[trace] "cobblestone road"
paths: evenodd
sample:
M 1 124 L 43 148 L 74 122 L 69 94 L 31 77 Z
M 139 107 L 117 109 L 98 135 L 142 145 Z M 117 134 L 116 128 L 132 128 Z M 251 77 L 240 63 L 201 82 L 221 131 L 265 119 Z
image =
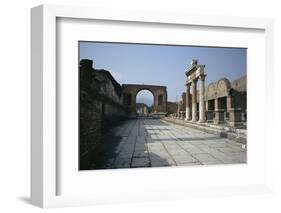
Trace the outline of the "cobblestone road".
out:
M 133 120 L 129 120 L 111 131 L 104 140 L 105 145 L 103 149 L 100 153 L 99 161 L 92 166 L 96 169 L 113 168 L 125 168 L 148 167 L 173 166 L 180 166 L 220 164 L 246 163 L 246 150 L 242 148 L 240 144 L 225 138 L 221 138 L 215 135 L 203 132 L 195 129 L 168 123 L 158 119 L 137 119 Z

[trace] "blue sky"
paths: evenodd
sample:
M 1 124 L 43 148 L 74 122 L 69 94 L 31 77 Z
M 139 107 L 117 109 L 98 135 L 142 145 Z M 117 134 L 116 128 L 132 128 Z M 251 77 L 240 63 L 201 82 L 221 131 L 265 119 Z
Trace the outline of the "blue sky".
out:
M 185 72 L 189 66 L 192 59 L 197 59 L 200 64 L 205 64 L 206 86 L 210 83 L 224 77 L 230 80 L 234 80 L 246 74 L 246 66 L 247 50 L 244 48 L 229 48 L 207 47 L 183 46 L 161 45 L 137 44 L 107 43 L 97 42 L 80 42 L 80 59 L 92 59 L 94 68 L 108 70 L 120 84 L 143 84 L 162 85 L 167 86 L 168 96 L 168 101 L 174 101 L 181 96 L 181 93 L 185 91 Z M 149 92 L 142 91 L 137 95 L 138 100 L 151 103 L 152 96 Z

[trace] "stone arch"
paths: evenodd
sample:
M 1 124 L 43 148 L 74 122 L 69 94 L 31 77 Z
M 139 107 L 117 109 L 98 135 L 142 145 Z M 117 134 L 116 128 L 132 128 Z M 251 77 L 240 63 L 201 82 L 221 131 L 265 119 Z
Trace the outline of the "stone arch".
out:
M 210 83 L 207 88 L 206 93 L 206 100 L 208 100 L 215 99 L 216 97 L 216 85 L 214 83 Z
M 136 99 L 135 97 L 136 101 L 137 104 L 137 97 L 140 93 L 144 91 L 148 91 L 152 96 L 152 112 L 154 111 L 154 107 L 153 103 L 154 105 L 155 95 L 152 90 L 145 88 L 141 89 L 138 89 L 136 92 Z
M 138 93 L 142 91 L 146 90 L 152 93 L 152 94 L 154 98 L 154 94 L 155 95 L 153 90 L 150 88 L 142 87 L 144 88 L 137 88 L 136 91 L 135 95 L 136 93 L 136 97 Z
M 205 97 L 206 95 L 206 100 L 210 100 L 215 99 L 222 97 L 228 96 L 229 90 L 231 89 L 231 85 L 230 81 L 226 78 L 223 78 L 215 82 L 210 83 L 207 88 L 206 90 Z
M 158 105 L 161 106 L 162 106 L 163 102 L 163 94 L 159 94 L 158 97 Z
M 124 101 L 124 105 L 127 106 L 128 109 L 130 113 L 131 114 L 135 115 L 136 113 L 136 97 L 139 92 L 143 90 L 147 90 L 151 92 L 153 96 L 153 108 L 154 112 L 162 112 L 166 113 L 167 109 L 167 90 L 165 86 L 152 85 L 148 85 L 128 84 L 123 84 L 122 87 L 124 97 L 129 96 L 131 97 L 130 104 L 127 103 L 129 102 Z M 159 97 L 161 97 L 162 103 L 159 104 Z
M 231 85 L 228 79 L 224 78 L 220 79 L 220 80 L 216 82 L 216 98 L 218 98 L 228 96 L 228 93 L 231 88 Z

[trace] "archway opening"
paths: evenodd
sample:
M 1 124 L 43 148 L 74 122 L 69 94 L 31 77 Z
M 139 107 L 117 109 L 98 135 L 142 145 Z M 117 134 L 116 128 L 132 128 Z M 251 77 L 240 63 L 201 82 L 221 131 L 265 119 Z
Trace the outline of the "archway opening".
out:
M 152 92 L 146 89 L 143 89 L 138 92 L 136 96 L 136 111 L 138 116 L 149 116 L 153 111 L 154 98 Z

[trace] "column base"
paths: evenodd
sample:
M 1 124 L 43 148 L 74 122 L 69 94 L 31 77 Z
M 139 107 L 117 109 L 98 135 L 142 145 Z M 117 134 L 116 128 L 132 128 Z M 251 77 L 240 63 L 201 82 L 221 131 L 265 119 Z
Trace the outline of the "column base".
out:
M 191 112 L 189 107 L 186 107 L 185 118 L 184 120 L 187 121 L 191 120 L 190 112 Z

